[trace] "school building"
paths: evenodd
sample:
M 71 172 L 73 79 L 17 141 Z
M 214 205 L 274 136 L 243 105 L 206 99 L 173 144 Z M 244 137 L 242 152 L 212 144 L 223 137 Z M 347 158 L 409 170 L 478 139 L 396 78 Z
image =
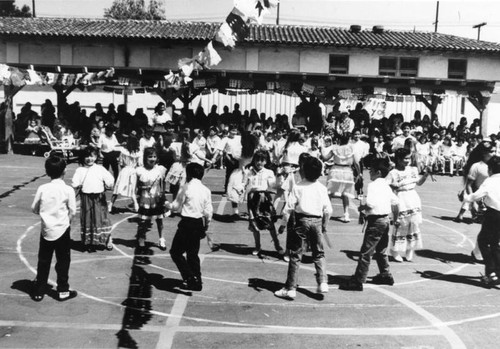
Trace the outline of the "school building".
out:
M 443 126 L 465 115 L 468 119 L 481 118 L 483 135 L 499 131 L 500 119 L 495 117 L 500 110 L 500 102 L 495 85 L 500 79 L 500 44 L 432 32 L 396 31 L 378 26 L 366 29 L 354 24 L 347 28 L 286 25 L 251 25 L 249 36 L 230 50 L 214 46 L 223 61 L 211 69 L 194 71 L 191 76 L 193 80 L 181 88 L 174 88 L 165 80 L 165 75 L 179 70 L 179 59 L 195 57 L 217 33 L 220 23 L 84 19 L 30 18 L 0 18 L 0 63 L 20 71 L 20 76 L 27 69 L 41 78 L 41 84 L 4 83 L 3 96 L 6 106 L 0 127 L 0 144 L 5 148 L 11 133 L 12 118 L 9 111 L 17 112 L 25 102 L 30 101 L 35 107 L 48 98 L 56 102 L 79 100 L 89 114 L 96 102 L 120 104 L 126 103 L 131 114 L 136 107 L 151 108 L 160 100 L 193 108 L 201 104 L 207 113 L 212 104 L 217 104 L 220 112 L 224 105 L 240 104 L 242 110 L 255 108 L 271 117 L 280 112 L 291 116 L 300 99 L 315 96 L 320 99 L 327 111 L 336 101 L 352 105 L 360 101 L 376 116 L 385 113 L 401 112 L 407 119 L 412 119 L 415 109 L 425 114 L 437 113 Z

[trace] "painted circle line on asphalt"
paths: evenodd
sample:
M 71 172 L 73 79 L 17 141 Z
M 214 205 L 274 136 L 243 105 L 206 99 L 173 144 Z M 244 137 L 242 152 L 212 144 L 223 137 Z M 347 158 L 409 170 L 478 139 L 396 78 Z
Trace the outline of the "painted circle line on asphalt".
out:
M 385 290 L 378 286 L 374 286 L 370 285 L 371 288 L 403 304 L 418 313 L 430 322 L 431 326 L 405 327 L 406 330 L 411 329 L 415 329 L 436 328 L 441 335 L 445 336 L 453 347 L 462 347 L 463 344 L 453 331 L 448 328 L 448 324 L 439 320 L 429 313 L 410 301 L 398 295 L 391 291 Z M 198 322 L 212 323 L 233 326 L 256 327 L 260 328 L 279 329 L 283 330 L 287 329 L 291 332 L 306 328 L 300 327 L 276 326 L 235 323 L 231 322 L 217 321 L 208 319 L 179 316 L 181 318 Z M 27 229 L 17 242 L 17 248 L 20 259 L 32 272 L 36 274 L 36 270 L 29 263 L 22 253 L 22 242 L 29 232 L 40 223 L 37 223 Z M 230 256 L 205 255 L 205 257 L 214 258 L 230 259 L 257 262 L 261 263 L 261 260 L 246 257 Z M 123 305 L 90 295 L 80 291 L 81 296 L 100 302 L 120 307 L 125 308 Z M 247 285 L 249 283 L 209 277 L 204 277 L 204 279 L 222 282 Z M 346 329 L 322 328 L 314 328 L 315 331 L 335 331 L 339 333 Z M 169 313 L 153 311 L 148 312 L 160 316 L 169 317 L 176 316 Z M 178 274 L 178 272 L 152 264 L 148 266 Z M 131 215 L 117 222 L 113 226 L 113 230 L 120 224 L 127 220 L 135 215 Z M 499 316 L 500 314 L 491 314 L 482 316 L 477 318 L 479 320 Z M 405 284 L 430 281 L 430 279 L 418 280 L 397 284 L 395 286 Z M 132 259 L 132 255 L 126 253 L 117 247 L 116 250 L 125 257 Z M 464 265 L 447 272 L 446 274 L 452 273 L 468 266 Z M 384 331 L 390 330 L 391 332 L 400 328 L 383 328 Z M 459 319 L 449 323 L 451 325 L 461 323 Z M 446 228 L 460 235 L 464 236 L 463 234 L 452 229 Z M 305 265 L 302 269 L 308 269 L 312 270 L 314 269 Z M 433 224 L 440 225 L 432 221 L 425 220 Z M 311 288 L 315 286 L 307 286 L 307 288 Z M 472 319 L 462 321 L 474 321 Z M 80 264 L 86 261 L 79 261 Z M 56 284 L 51 280 L 51 284 Z M 468 242 L 473 243 L 469 240 Z

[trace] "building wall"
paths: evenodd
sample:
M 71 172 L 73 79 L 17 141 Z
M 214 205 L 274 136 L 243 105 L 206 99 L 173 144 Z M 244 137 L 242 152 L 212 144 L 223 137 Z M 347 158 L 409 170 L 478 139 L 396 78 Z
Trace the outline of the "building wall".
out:
M 329 74 L 329 54 L 349 54 L 349 74 L 378 76 L 378 64 L 380 56 L 419 56 L 419 68 L 418 77 L 439 78 L 447 78 L 448 58 L 464 58 L 468 60 L 467 79 L 488 80 L 500 80 L 500 59 L 496 57 L 432 52 L 348 49 L 316 47 L 307 48 L 301 47 L 249 47 L 241 45 L 232 50 L 217 50 L 222 59 L 216 69 L 231 70 L 245 70 L 273 72 L 296 72 Z M 67 43 L 38 40 L 24 40 L 22 41 L 5 41 L 0 44 L 0 60 L 5 63 L 44 64 L 75 65 L 104 67 L 117 66 L 125 66 L 125 43 L 101 44 L 87 42 Z M 202 49 L 202 45 L 178 44 L 169 48 L 137 43 L 127 44 L 130 52 L 129 66 L 140 68 L 178 69 L 178 59 L 195 57 Z
M 19 46 L 19 57 L 20 63 L 28 63 L 37 62 L 41 64 L 60 64 L 61 53 L 61 46 L 56 44 L 32 43 L 21 43 Z
M 113 66 L 115 61 L 114 48 L 113 46 L 105 45 L 98 45 L 94 44 L 90 45 L 82 45 L 73 45 L 72 50 L 72 59 L 73 65 L 92 66 L 101 66 L 108 67 Z
M 467 79 L 488 80 L 500 80 L 500 58 L 486 56 L 424 52 L 409 52 L 381 50 L 344 49 L 316 47 L 251 47 L 240 45 L 231 51 L 222 49 L 217 50 L 223 60 L 216 68 L 220 70 L 242 70 L 274 72 L 303 72 L 325 74 L 329 73 L 329 54 L 346 54 L 350 56 L 349 75 L 378 76 L 378 64 L 380 56 L 419 56 L 419 77 L 447 78 L 448 58 L 468 58 Z M 98 66 L 105 68 L 125 65 L 125 45 L 120 43 L 106 44 L 99 44 L 87 42 L 63 42 L 34 40 L 14 41 L 3 40 L 0 44 L 0 62 L 32 64 L 40 64 Z M 129 67 L 177 69 L 179 59 L 193 57 L 204 47 L 200 45 L 174 45 L 169 48 L 138 43 L 131 43 L 130 48 Z M 195 99 L 191 105 L 194 109 L 200 103 L 207 111 L 212 104 L 231 105 L 238 101 L 244 108 L 251 109 L 252 105 L 272 116 L 278 113 L 294 114 L 295 100 L 277 95 L 248 95 L 228 96 L 215 93 Z M 445 100 L 438 108 L 437 112 L 444 124 L 458 120 L 462 115 L 472 120 L 480 115 L 468 101 L 465 110 L 461 111 L 459 98 Z M 113 103 L 118 104 L 123 103 L 123 96 L 106 93 L 94 94 L 70 94 L 69 101 L 83 99 L 87 107 L 91 108 L 95 101 L 101 101 L 105 104 Z M 133 111 L 137 107 L 153 107 L 158 101 L 158 96 L 148 97 L 141 95 L 129 97 L 129 110 Z M 423 105 L 407 103 L 395 103 L 390 105 L 394 112 L 402 112 L 407 118 L 412 116 L 415 110 L 421 110 L 423 114 L 428 113 Z M 39 95 L 44 100 L 47 95 L 21 91 L 15 98 L 17 108 L 26 101 L 37 100 Z M 498 131 L 499 123 L 491 117 L 498 113 L 497 103 L 492 101 L 490 105 L 488 132 Z
M 289 48 L 279 48 L 263 48 L 259 50 L 259 58 L 258 56 L 259 64 L 259 71 L 276 72 L 294 72 L 301 71 L 301 52 L 297 50 Z
M 369 75 L 371 76 L 378 75 L 378 57 L 374 57 L 374 55 L 369 53 L 361 53 L 357 54 L 351 54 L 349 58 L 349 74 L 354 75 Z
M 151 67 L 156 68 L 177 69 L 178 65 L 178 60 L 181 58 L 189 58 L 193 56 L 193 49 L 190 47 L 159 48 L 156 47 L 150 47 L 150 61 L 149 65 L 143 67 L 146 68 Z M 146 50 L 149 48 L 145 48 Z

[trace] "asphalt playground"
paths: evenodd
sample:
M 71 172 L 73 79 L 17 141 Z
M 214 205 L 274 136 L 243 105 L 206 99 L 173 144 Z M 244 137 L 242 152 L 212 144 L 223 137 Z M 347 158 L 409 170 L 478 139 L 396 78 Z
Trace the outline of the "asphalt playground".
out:
M 119 213 L 112 215 L 114 244 L 113 251 L 84 252 L 80 244 L 78 216 L 72 224 L 72 262 L 70 270 L 70 284 L 80 295 L 68 302 L 58 302 L 50 292 L 41 303 L 34 302 L 28 294 L 36 272 L 40 219 L 29 210 L 37 187 L 48 181 L 43 168 L 44 158 L 40 156 L 2 154 L 0 161 L 0 348 L 339 348 L 403 348 L 407 349 L 478 348 L 497 348 L 500 337 L 500 289 L 485 289 L 479 284 L 484 265 L 474 263 L 470 256 L 480 225 L 472 222 L 456 223 L 452 220 L 460 209 L 457 194 L 462 182 L 458 177 L 436 176 L 436 182 L 429 181 L 417 189 L 422 199 L 424 222 L 422 226 L 424 249 L 419 251 L 412 262 L 390 263 L 396 283 L 392 286 L 379 286 L 367 283 L 363 292 L 338 290 L 338 282 L 353 273 L 362 238 L 361 227 L 357 222 L 356 200 L 353 204 L 350 223 L 340 223 L 341 201 L 334 200 L 334 217 L 329 223 L 328 236 L 333 245 L 326 252 L 330 292 L 323 297 L 317 295 L 312 260 L 306 254 L 301 267 L 298 294 L 294 301 L 277 298 L 272 293 L 281 288 L 286 277 L 287 264 L 278 258 L 268 233 L 262 233 L 263 253 L 261 257 L 252 256 L 253 238 L 244 219 L 233 223 L 228 219 L 231 212 L 230 205 L 222 195 L 223 170 L 210 170 L 203 181 L 212 189 L 215 218 L 210 229 L 211 236 L 220 246 L 220 250 L 212 252 L 204 239 L 200 252 L 204 285 L 201 292 L 186 291 L 181 286 L 179 274 L 168 253 L 156 248 L 158 237 L 154 228 L 148 235 L 150 254 L 140 260 L 134 255 L 137 224 L 133 213 L 128 210 L 128 200 L 118 200 Z M 167 246 L 172 239 L 179 217 L 164 219 Z M 68 166 L 66 178 L 68 183 L 77 165 L 73 163 Z M 368 275 L 373 276 L 378 272 L 374 262 Z M 50 278 L 55 281 L 55 272 L 52 268 Z

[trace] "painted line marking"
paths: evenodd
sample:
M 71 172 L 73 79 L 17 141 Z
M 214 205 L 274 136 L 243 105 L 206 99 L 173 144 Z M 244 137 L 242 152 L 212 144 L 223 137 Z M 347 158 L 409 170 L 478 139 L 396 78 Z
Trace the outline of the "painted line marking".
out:
M 269 334 L 301 334 L 332 335 L 336 336 L 340 335 L 359 336 L 365 336 L 378 335 L 385 336 L 389 335 L 408 336 L 416 335 L 417 336 L 441 335 L 440 331 L 431 329 L 415 330 L 404 328 L 395 329 L 393 328 L 364 328 L 361 332 L 359 328 L 307 328 L 301 327 L 297 328 L 293 328 L 293 332 L 290 332 L 290 328 L 281 328 L 277 326 L 273 326 L 260 328 L 246 328 L 199 326 L 201 327 L 184 326 L 178 329 L 179 332 L 197 333 L 201 332 L 214 333 L 228 333 Z
M 399 295 L 384 288 L 375 288 L 375 290 L 399 302 L 414 311 L 425 319 L 443 335 L 449 343 L 453 349 L 466 349 L 465 345 L 457 334 L 451 329 L 442 321 L 438 318 L 413 302 Z
M 277 326 L 272 326 L 259 328 L 251 327 L 230 327 L 208 326 L 183 326 L 176 329 L 177 332 L 192 333 L 224 333 L 237 334 L 241 333 L 252 334 L 299 334 L 308 335 L 312 334 L 340 336 L 338 335 L 358 336 L 368 336 L 377 335 L 386 336 L 390 335 L 405 336 L 418 336 L 441 335 L 440 331 L 432 329 L 392 328 L 366 328 L 361 331 L 357 328 L 314 328 L 292 327 L 288 328 Z M 7 327 L 50 328 L 73 329 L 76 331 L 81 330 L 102 330 L 119 331 L 122 327 L 121 325 L 111 324 L 73 323 L 48 322 L 8 321 L 4 321 L 0 320 L 0 326 Z M 139 329 L 127 329 L 132 331 L 151 332 L 164 332 L 165 326 L 145 325 Z M 163 346 L 160 348 L 168 348 Z
M 218 215 L 222 215 L 224 212 L 226 204 L 228 201 L 226 197 L 223 197 L 220 202 L 216 211 L 216 212 Z
M 423 311 L 423 314 L 432 318 L 426 318 L 430 320 L 432 326 L 437 327 L 445 327 L 445 329 L 442 333 L 450 343 L 450 344 L 463 345 L 463 344 L 455 333 L 449 329 L 447 329 L 445 323 L 436 318 L 431 314 L 422 309 L 417 305 L 406 299 L 381 288 L 376 291 L 386 291 L 384 293 L 388 295 L 392 294 L 402 300 L 414 304 L 415 310 Z M 257 325 L 236 323 L 216 321 L 207 319 L 203 319 L 186 317 L 180 317 L 189 320 L 209 323 L 224 324 L 232 326 L 251 328 L 282 329 L 293 330 L 293 334 L 297 332 L 297 328 L 285 326 L 273 326 Z M 38 223 L 28 228 L 18 241 L 17 248 L 20 258 L 32 272 L 36 273 L 36 271 L 23 256 L 21 245 L 22 241 L 27 235 Z M 89 295 L 82 292 L 80 294 L 88 298 L 104 303 L 118 306 L 122 308 L 126 308 L 125 306 Z M 154 311 L 149 311 L 149 313 L 162 316 L 176 316 L 171 314 Z M 492 314 L 484 316 L 488 317 L 496 317 L 497 314 Z M 119 224 L 122 222 L 118 222 L 113 225 L 113 228 Z M 298 330 L 304 330 L 304 327 L 299 327 Z M 393 331 L 393 327 L 388 330 Z M 123 221 L 129 218 L 128 217 L 122 220 Z M 333 329 L 325 329 L 330 331 Z M 347 329 L 341 329 L 345 331 Z M 358 331 L 360 329 L 354 329 Z
M 172 347 L 175 335 L 179 328 L 181 319 L 182 319 L 190 297 L 183 294 L 179 294 L 176 298 L 173 306 L 171 312 L 173 316 L 168 318 L 166 322 L 164 330 L 160 334 L 156 347 L 158 349 L 170 348 Z M 204 255 L 200 255 L 200 265 L 202 264 L 204 259 Z
M 44 322 L 36 321 L 32 322 L 24 321 L 6 321 L 0 320 L 0 327 L 11 327 L 15 326 L 18 327 L 41 328 L 49 328 L 72 329 L 77 330 L 77 331 L 81 329 L 86 330 L 105 330 L 118 331 L 122 329 L 122 325 L 112 324 L 79 323 L 70 323 L 66 322 L 62 323 L 58 322 Z M 161 326 L 147 325 L 143 325 L 140 329 L 135 329 L 140 331 L 153 332 L 160 332 L 163 327 Z M 132 328 L 131 328 L 128 330 L 136 330 Z

